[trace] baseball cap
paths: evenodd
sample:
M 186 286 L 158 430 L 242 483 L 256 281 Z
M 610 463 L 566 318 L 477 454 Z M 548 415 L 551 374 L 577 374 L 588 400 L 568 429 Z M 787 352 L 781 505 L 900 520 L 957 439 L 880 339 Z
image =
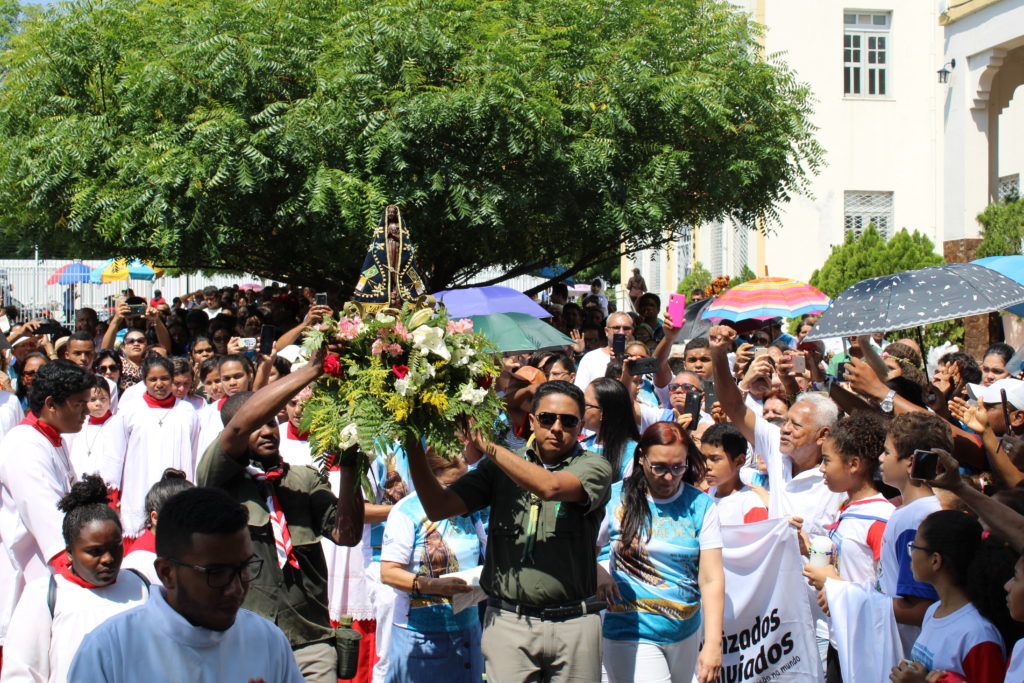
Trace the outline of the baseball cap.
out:
M 1024 411 L 1024 381 L 1010 378 L 1005 378 L 995 382 L 991 385 L 986 387 L 978 384 L 968 384 L 968 391 L 971 398 L 982 401 L 989 406 L 1001 403 L 1001 390 L 1005 390 L 1007 397 L 1007 402 L 1015 409 Z

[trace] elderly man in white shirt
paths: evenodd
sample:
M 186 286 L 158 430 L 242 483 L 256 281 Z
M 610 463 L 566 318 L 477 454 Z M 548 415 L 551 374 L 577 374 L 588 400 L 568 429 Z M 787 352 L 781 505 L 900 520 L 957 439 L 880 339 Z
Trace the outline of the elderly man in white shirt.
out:
M 255 681 L 293 683 L 303 682 L 286 636 L 275 624 L 241 607 L 251 583 L 262 570 L 262 560 L 253 551 L 245 508 L 217 488 L 192 488 L 172 496 L 161 509 L 157 536 L 155 568 L 165 588 L 154 588 L 151 599 L 145 605 L 114 616 L 86 636 L 71 665 L 68 680 L 113 683 L 178 683 L 219 683 L 223 681 Z

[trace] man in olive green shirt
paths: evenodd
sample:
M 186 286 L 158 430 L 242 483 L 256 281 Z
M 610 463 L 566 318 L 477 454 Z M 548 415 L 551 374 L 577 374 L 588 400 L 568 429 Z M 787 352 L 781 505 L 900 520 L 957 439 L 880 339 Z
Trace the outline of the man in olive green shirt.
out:
M 263 569 L 251 585 L 242 606 L 274 622 L 287 635 L 304 680 L 337 683 L 335 638 L 328 611 L 327 566 L 319 537 L 323 536 L 340 545 L 354 546 L 358 541 L 362 530 L 362 499 L 351 496 L 335 497 L 323 475 L 310 466 L 289 467 L 279 455 L 279 432 L 275 417 L 293 396 L 321 374 L 323 353 L 319 353 L 309 364 L 255 392 L 242 392 L 231 397 L 220 411 L 226 428 L 201 457 L 197 474 L 197 485 L 221 488 L 247 509 L 249 531 L 255 553 L 264 560 Z M 279 556 L 278 539 L 284 538 L 271 522 L 270 500 L 283 513 L 291 550 Z M 354 491 L 355 467 L 341 466 L 342 491 Z
M 601 626 L 598 613 L 605 605 L 595 600 L 597 534 L 609 496 L 612 474 L 610 465 L 603 456 L 583 450 L 578 441 L 584 405 L 582 390 L 570 383 L 556 380 L 540 385 L 533 400 L 531 417 L 534 439 L 527 449 L 518 454 L 474 435 L 477 446 L 488 456 L 478 467 L 445 489 L 431 473 L 421 448 L 408 447 L 410 474 L 425 511 L 432 521 L 467 514 L 490 506 L 489 533 L 481 585 L 489 597 L 482 641 L 488 681 L 500 683 L 541 679 L 551 681 L 600 681 Z

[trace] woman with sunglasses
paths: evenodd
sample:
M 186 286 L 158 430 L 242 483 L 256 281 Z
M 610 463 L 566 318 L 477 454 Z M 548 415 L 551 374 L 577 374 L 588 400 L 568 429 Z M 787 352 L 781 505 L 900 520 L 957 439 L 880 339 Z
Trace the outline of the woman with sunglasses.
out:
M 144 358 L 147 345 L 147 340 L 144 332 L 136 329 L 129 329 L 124 338 L 121 345 L 122 365 L 121 380 L 119 384 L 122 392 L 132 386 L 142 381 L 141 366 Z
M 1013 629 L 1003 587 L 1013 575 L 1018 554 L 992 539 L 982 539 L 982 525 L 973 517 L 955 510 L 939 510 L 926 517 L 918 528 L 915 538 L 908 545 L 914 579 L 933 585 L 939 597 L 925 612 L 920 633 L 906 661 L 894 669 L 890 678 L 901 683 L 924 682 L 930 671 L 957 673 L 968 681 L 1002 681 L 1006 669 L 1004 635 L 1011 636 Z
M 98 352 L 92 367 L 93 372 L 111 381 L 119 388 L 123 365 L 121 357 L 119 353 L 112 349 L 104 349 Z
M 16 396 L 20 403 L 23 412 L 27 413 L 29 410 L 29 394 L 31 386 L 35 376 L 40 368 L 48 362 L 49 360 L 45 354 L 40 352 L 33 352 L 26 355 L 16 366 L 17 377 Z
M 603 454 L 612 466 L 613 482 L 622 480 L 632 472 L 634 455 L 640 436 L 634 416 L 632 402 L 628 390 L 617 380 L 605 377 L 596 379 L 584 390 L 585 407 L 582 424 L 589 434 L 581 443 L 585 449 Z
M 720 674 L 725 581 L 722 560 L 722 542 L 719 519 L 713 499 L 694 486 L 704 478 L 705 462 L 685 430 L 674 422 L 659 422 L 646 429 L 634 453 L 632 474 L 613 486 L 598 540 L 609 563 L 609 572 L 599 566 L 598 597 L 610 602 L 603 624 L 604 665 L 611 682 L 659 681 L 712 683 Z M 659 612 L 650 611 L 648 604 L 667 606 Z
M 68 670 L 83 638 L 107 618 L 147 602 L 149 595 L 148 584 L 137 572 L 121 571 L 123 555 L 122 528 L 116 512 L 108 504 L 106 485 L 100 477 L 91 475 L 71 487 L 70 493 L 60 500 L 58 507 L 65 514 L 62 530 L 67 549 L 59 562 L 54 562 L 55 574 L 35 580 L 27 586 L 15 610 L 8 629 L 4 652 L 3 675 L 5 681 L 68 681 Z

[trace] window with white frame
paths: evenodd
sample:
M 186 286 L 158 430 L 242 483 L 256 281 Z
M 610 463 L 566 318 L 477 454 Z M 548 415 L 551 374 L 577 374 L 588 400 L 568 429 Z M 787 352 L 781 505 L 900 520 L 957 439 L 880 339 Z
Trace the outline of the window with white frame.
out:
M 859 236 L 867 229 L 870 224 L 874 224 L 879 233 L 886 239 L 892 236 L 893 214 L 893 192 L 865 191 L 846 191 L 844 195 L 844 230 Z
M 1020 174 L 1013 174 L 1011 175 L 1003 176 L 998 179 L 997 194 L 996 200 L 1009 201 L 1013 201 L 1020 198 Z
M 844 66 L 844 95 L 850 97 L 887 97 L 891 91 L 890 66 L 891 41 L 890 36 L 891 12 L 862 12 L 849 10 L 844 13 L 844 31 L 843 44 Z

